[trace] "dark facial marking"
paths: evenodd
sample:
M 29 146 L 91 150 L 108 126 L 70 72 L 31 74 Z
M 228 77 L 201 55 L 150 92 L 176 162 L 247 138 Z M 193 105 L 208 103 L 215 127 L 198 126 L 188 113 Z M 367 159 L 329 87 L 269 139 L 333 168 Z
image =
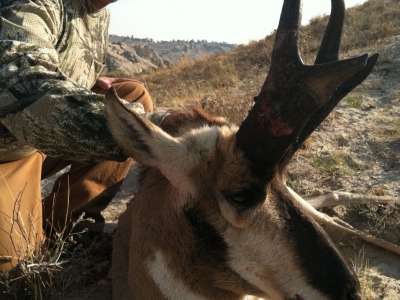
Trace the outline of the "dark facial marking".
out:
M 215 296 L 223 290 L 222 295 L 226 296 L 230 290 L 232 297 L 228 299 L 236 299 L 239 294 L 244 292 L 253 295 L 263 295 L 263 293 L 257 288 L 246 281 L 238 274 L 229 268 L 227 264 L 228 246 L 221 235 L 218 232 L 214 226 L 207 221 L 202 211 L 197 207 L 185 211 L 185 215 L 192 227 L 195 238 L 195 251 L 192 255 L 192 265 L 193 269 L 197 268 L 202 269 L 207 268 L 209 273 L 205 278 L 196 278 L 194 284 L 201 285 L 200 280 L 203 284 L 203 287 L 207 288 L 209 293 Z M 220 279 L 224 277 L 226 282 L 237 282 L 233 289 L 237 291 L 232 291 L 232 286 L 226 288 L 226 286 L 215 286 L 214 275 L 217 274 Z
M 349 294 L 357 294 L 359 287 L 358 281 L 352 271 L 343 260 L 341 256 L 332 243 L 329 243 L 329 238 L 322 230 L 318 231 L 314 224 L 309 220 L 304 215 L 297 206 L 295 206 L 287 196 L 281 194 L 280 200 L 282 204 L 281 208 L 285 210 L 288 216 L 285 220 L 288 231 L 288 236 L 293 242 L 302 268 L 307 276 L 308 282 L 324 294 L 335 300 L 345 300 Z
M 218 264 L 224 266 L 226 262 L 227 252 L 227 245 L 223 238 L 211 224 L 207 222 L 200 209 L 195 207 L 185 212 L 186 217 L 190 223 L 192 227 L 193 231 L 195 235 L 196 245 L 196 253 L 193 254 L 201 259 L 209 260 L 211 259 L 213 263 Z

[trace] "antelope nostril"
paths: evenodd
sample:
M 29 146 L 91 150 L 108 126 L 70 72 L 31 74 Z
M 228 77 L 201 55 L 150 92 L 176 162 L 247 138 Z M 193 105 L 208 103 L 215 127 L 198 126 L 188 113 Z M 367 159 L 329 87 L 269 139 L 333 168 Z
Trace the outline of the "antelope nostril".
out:
M 352 293 L 347 293 L 346 296 L 346 300 L 361 300 L 361 295 L 358 293 L 354 293 L 350 292 Z

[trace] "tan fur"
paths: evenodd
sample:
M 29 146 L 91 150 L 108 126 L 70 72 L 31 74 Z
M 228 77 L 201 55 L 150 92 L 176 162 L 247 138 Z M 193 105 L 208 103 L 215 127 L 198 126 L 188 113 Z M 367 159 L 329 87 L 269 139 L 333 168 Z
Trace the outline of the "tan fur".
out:
M 162 252 L 163 256 L 175 260 L 181 261 L 182 266 L 166 265 L 170 268 L 169 272 L 184 284 L 185 276 L 182 271 L 186 264 L 190 264 L 191 249 L 195 246 L 191 243 L 190 229 L 182 214 L 176 216 L 177 211 L 181 210 L 182 206 L 178 205 L 181 201 L 180 196 L 191 194 L 191 192 L 179 191 L 167 181 L 163 174 L 156 169 L 150 169 L 137 194 L 134 201 L 120 219 L 117 231 L 114 237 L 114 245 L 121 245 L 113 254 L 113 265 L 112 270 L 114 299 L 164 299 L 154 287 L 153 279 L 145 275 L 151 271 L 147 268 L 156 258 L 159 248 L 163 248 Z M 200 168 L 199 173 L 203 174 L 204 178 L 197 178 L 199 174 L 193 173 L 188 176 L 190 182 L 202 182 L 197 192 L 203 194 L 207 191 L 200 191 L 212 185 L 218 172 L 217 168 L 207 168 L 207 161 L 216 161 L 220 157 L 214 157 L 205 151 L 197 162 L 193 161 L 194 165 Z M 199 299 L 244 299 L 245 294 L 239 295 L 227 295 L 223 292 L 211 290 L 203 296 L 202 292 L 192 288 L 192 293 L 198 295 Z M 206 214 L 213 215 L 218 219 L 219 215 L 217 203 L 213 202 L 210 207 L 204 207 Z M 169 245 L 168 241 L 164 241 L 163 237 L 167 238 L 173 232 L 179 235 L 176 245 Z M 197 135 L 200 146 L 205 144 L 200 130 L 195 130 L 193 135 Z M 203 272 L 207 271 L 206 266 L 203 270 L 195 270 L 200 274 L 190 274 L 193 278 L 202 277 Z M 176 247 L 188 250 L 183 257 L 181 253 L 176 253 Z M 193 204 L 190 200 L 183 202 L 184 206 L 188 207 Z M 215 280 L 225 284 L 224 279 L 216 277 Z M 129 260 L 129 271 L 120 272 L 128 265 Z M 227 283 L 233 286 L 242 284 L 239 282 Z M 129 291 L 129 297 L 119 291 Z M 125 245 L 134 245 L 134 251 Z M 193 299 L 187 298 L 183 294 L 181 299 Z M 225 127 L 222 131 L 231 132 Z M 156 189 L 148 187 L 158 186 Z M 186 138 L 191 139 L 193 134 Z M 179 231 L 175 232 L 178 225 Z M 144 229 L 138 232 L 138 228 Z M 125 281 L 129 276 L 129 282 Z M 216 129 L 207 128 L 212 131 Z M 122 280 L 123 275 L 127 277 Z
M 198 110 L 169 116 L 164 125 L 171 135 L 119 105 L 118 99 L 109 99 L 106 108 L 110 128 L 119 145 L 141 163 L 151 167 L 145 170 L 140 187 L 134 199 L 120 219 L 113 243 L 114 247 L 111 275 L 113 286 L 113 300 L 168 299 L 275 299 L 329 299 L 308 283 L 295 251 L 295 244 L 284 232 L 287 205 L 294 207 L 324 236 L 322 229 L 294 202 L 279 175 L 265 186 L 267 198 L 244 210 L 239 209 L 227 201 L 224 191 L 239 191 L 257 184 L 260 179 L 253 176 L 249 163 L 237 149 L 235 135 L 237 128 L 217 119 L 213 119 Z M 173 128 L 171 120 L 180 125 Z M 206 235 L 199 233 L 203 228 Z M 224 246 L 218 245 L 222 239 Z M 191 222 L 198 223 L 194 228 Z

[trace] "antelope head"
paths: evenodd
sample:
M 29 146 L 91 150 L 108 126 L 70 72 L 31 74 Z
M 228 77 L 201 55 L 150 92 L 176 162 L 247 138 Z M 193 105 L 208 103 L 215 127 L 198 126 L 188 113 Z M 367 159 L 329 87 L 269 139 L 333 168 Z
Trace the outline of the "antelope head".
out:
M 315 65 L 304 65 L 297 50 L 301 12 L 301 0 L 285 0 L 273 50 L 270 71 L 252 110 L 239 128 L 220 118 L 213 118 L 198 110 L 173 113 L 167 116 L 160 127 L 126 108 L 111 89 L 106 96 L 106 112 L 110 130 L 118 144 L 127 154 L 146 167 L 142 175 L 141 185 L 133 201 L 121 218 L 115 235 L 112 276 L 115 299 L 248 299 L 248 295 L 265 299 L 310 299 L 351 300 L 360 299 L 360 287 L 356 276 L 322 228 L 315 222 L 287 190 L 282 172 L 293 154 L 343 97 L 367 77 L 376 61 L 377 55 L 338 60 L 338 52 L 345 8 L 342 0 L 332 0 L 332 14 Z

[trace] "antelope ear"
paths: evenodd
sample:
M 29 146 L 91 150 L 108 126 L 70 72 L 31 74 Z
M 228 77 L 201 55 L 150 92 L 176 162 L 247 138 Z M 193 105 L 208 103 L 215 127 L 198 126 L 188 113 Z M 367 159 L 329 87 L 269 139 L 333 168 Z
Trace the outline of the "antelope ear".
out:
M 110 88 L 105 97 L 105 111 L 109 129 L 118 146 L 122 148 L 125 153 L 133 158 L 141 164 L 148 166 L 154 166 L 164 170 L 171 161 L 179 162 L 179 157 L 181 160 L 185 150 L 185 145 L 176 138 L 170 136 L 160 128 L 134 111 L 126 107 L 120 100 L 115 92 L 114 88 Z

